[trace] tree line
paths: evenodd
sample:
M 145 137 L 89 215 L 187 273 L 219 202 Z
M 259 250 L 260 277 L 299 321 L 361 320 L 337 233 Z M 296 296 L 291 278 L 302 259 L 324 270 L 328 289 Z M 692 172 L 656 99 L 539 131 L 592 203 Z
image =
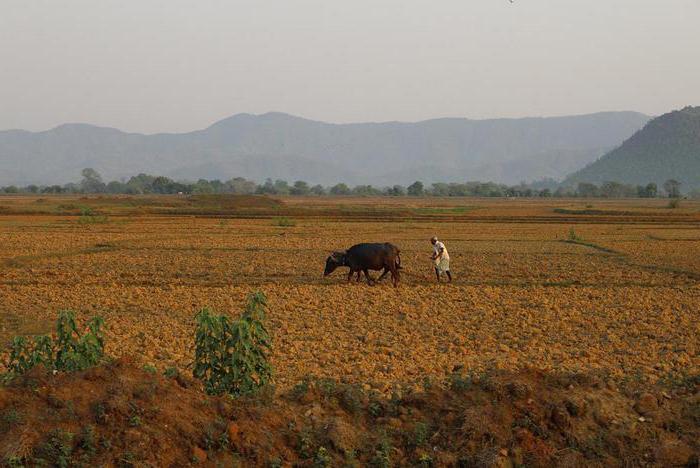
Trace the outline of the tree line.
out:
M 11 194 L 137 194 L 229 194 L 250 195 L 254 194 L 308 196 L 431 196 L 446 197 L 461 196 L 484 197 L 551 197 L 566 198 L 571 197 L 594 198 L 655 198 L 660 197 L 681 198 L 681 182 L 671 179 L 659 187 L 653 181 L 645 185 L 633 185 L 610 181 L 599 185 L 583 182 L 574 187 L 559 186 L 555 181 L 543 181 L 531 184 L 506 185 L 491 182 L 433 183 L 428 186 L 417 180 L 408 186 L 396 185 L 379 188 L 369 185 L 356 185 L 352 187 L 344 183 L 338 183 L 332 186 L 312 185 L 300 179 L 292 183 L 279 179 L 268 179 L 262 184 L 240 177 L 233 178 L 225 181 L 201 179 L 195 182 L 176 181 L 167 177 L 141 174 L 119 181 L 104 182 L 100 174 L 92 168 L 82 169 L 80 182 L 61 185 L 29 185 L 21 187 L 13 186 L 0 187 L 0 193 Z M 689 195 L 694 198 L 700 198 L 700 190 L 693 190 Z

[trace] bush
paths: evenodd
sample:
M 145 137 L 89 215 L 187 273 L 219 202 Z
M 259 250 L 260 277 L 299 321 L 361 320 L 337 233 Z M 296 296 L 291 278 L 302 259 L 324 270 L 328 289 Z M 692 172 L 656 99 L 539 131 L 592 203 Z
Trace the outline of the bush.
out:
M 193 375 L 204 382 L 206 392 L 213 395 L 227 394 L 238 396 L 256 393 L 261 388 L 268 384 L 271 379 L 272 369 L 268 361 L 268 353 L 271 348 L 271 339 L 264 325 L 266 298 L 263 293 L 258 292 L 250 295 L 242 317 L 237 320 L 232 320 L 226 316 L 213 314 L 211 310 L 205 308 L 196 315 L 197 324 L 195 340 L 195 358 Z
M 98 315 L 87 322 L 87 331 L 82 334 L 79 332 L 74 313 L 70 311 L 60 311 L 56 326 L 56 336 L 55 341 L 51 336 L 43 335 L 30 339 L 23 337 L 15 337 L 12 342 L 6 367 L 8 371 L 5 378 L 10 378 L 23 374 L 37 365 L 43 365 L 51 369 L 61 371 L 78 371 L 94 366 L 101 360 L 104 354 L 104 341 L 102 329 L 104 322 Z
M 582 239 L 575 231 L 573 227 L 571 227 L 568 234 L 568 240 L 574 242 L 580 242 Z
M 668 207 L 668 208 L 673 209 L 679 208 L 681 206 L 681 202 L 680 198 L 672 198 L 669 200 Z

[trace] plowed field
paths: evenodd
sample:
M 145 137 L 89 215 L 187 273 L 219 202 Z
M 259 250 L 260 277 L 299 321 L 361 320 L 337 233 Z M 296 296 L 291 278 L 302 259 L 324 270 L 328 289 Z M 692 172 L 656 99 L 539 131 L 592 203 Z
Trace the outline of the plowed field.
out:
M 5 202 L 8 207 L 0 217 L 0 333 L 5 343 L 10 335 L 48 330 L 60 309 L 74 309 L 81 317 L 101 313 L 108 323 L 107 350 L 111 356 L 133 355 L 160 368 L 173 365 L 186 370 L 193 357 L 194 314 L 205 305 L 236 316 L 250 290 L 264 290 L 270 302 L 268 321 L 274 340 L 273 360 L 278 387 L 288 388 L 307 374 L 338 378 L 387 390 L 395 383 L 442 376 L 458 364 L 469 370 L 534 368 L 567 371 L 603 371 L 615 379 L 635 379 L 647 383 L 700 371 L 700 206 L 687 202 L 680 211 L 667 209 L 659 202 L 620 202 L 596 205 L 597 211 L 586 208 L 584 201 L 543 201 L 419 200 L 375 201 L 371 220 L 356 216 L 373 205 L 371 200 L 284 200 L 295 226 L 278 227 L 272 213 L 260 212 L 253 219 L 235 211 L 199 216 L 125 211 L 97 219 L 45 212 L 14 214 L 16 206 L 37 206 L 36 201 Z M 394 289 L 388 280 L 370 288 L 366 283 L 346 283 L 342 268 L 326 279 L 321 276 L 328 252 L 365 241 L 390 241 L 401 247 L 403 268 L 401 287 Z M 431 235 L 438 235 L 451 252 L 453 284 L 435 284 L 429 260 Z M 405 219 L 381 219 L 394 208 L 407 211 Z M 338 215 L 326 216 L 334 208 Z

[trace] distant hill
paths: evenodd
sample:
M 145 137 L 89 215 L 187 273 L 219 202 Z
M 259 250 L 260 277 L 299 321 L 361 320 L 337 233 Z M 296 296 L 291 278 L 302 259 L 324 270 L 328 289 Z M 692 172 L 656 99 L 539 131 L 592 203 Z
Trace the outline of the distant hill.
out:
M 220 121 L 205 129 L 188 133 L 143 135 L 83 124 L 66 124 L 44 132 L 13 130 L 0 132 L 0 185 L 62 183 L 78 180 L 81 168 L 94 167 L 107 179 L 116 179 L 142 172 L 165 175 L 178 179 L 218 178 L 222 180 L 238 176 L 259 180 L 269 177 L 329 184 L 341 181 L 354 184 L 407 184 L 419 178 L 426 182 L 480 180 L 513 183 L 547 177 L 560 178 L 593 161 L 641 128 L 650 118 L 635 112 L 609 112 L 567 117 L 481 120 L 449 118 L 412 123 L 393 122 L 379 123 L 333 124 L 309 120 L 281 113 L 270 113 L 261 115 L 239 114 Z
M 590 182 L 599 184 L 606 181 L 617 181 L 633 184 L 644 184 L 655 181 L 659 186 L 669 179 L 676 179 L 682 183 L 682 191 L 700 188 L 700 107 L 688 107 L 666 114 L 652 120 L 641 130 L 633 135 L 618 148 L 608 153 L 593 163 L 569 176 L 564 183 L 572 186 L 580 182 Z

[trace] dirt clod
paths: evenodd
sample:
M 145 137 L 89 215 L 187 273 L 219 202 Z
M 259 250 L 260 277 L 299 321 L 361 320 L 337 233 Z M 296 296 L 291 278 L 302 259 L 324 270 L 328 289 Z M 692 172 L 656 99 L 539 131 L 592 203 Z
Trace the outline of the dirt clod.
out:
M 192 457 L 191 457 L 193 462 L 203 463 L 207 461 L 207 453 L 201 448 L 195 445 L 192 449 Z
M 655 453 L 655 460 L 663 466 L 671 467 L 688 466 L 692 457 L 697 457 L 697 455 L 690 446 L 678 440 L 667 440 L 660 444 Z
M 643 393 L 639 398 L 635 404 L 634 408 L 640 415 L 646 416 L 653 415 L 653 413 L 657 411 L 658 407 L 658 400 L 653 394 L 649 393 Z

